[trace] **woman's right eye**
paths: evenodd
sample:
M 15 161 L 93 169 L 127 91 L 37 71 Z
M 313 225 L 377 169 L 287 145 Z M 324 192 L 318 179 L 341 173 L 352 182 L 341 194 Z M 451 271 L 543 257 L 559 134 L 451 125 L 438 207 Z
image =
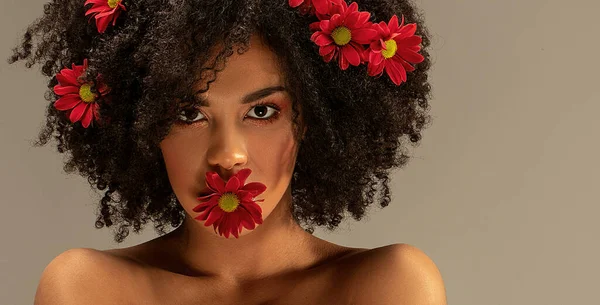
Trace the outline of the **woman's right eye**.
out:
M 178 117 L 180 121 L 182 121 L 185 123 L 191 124 L 195 122 L 203 119 L 204 117 L 200 111 L 198 109 L 194 108 L 190 108 L 188 109 L 184 109 L 180 112 Z

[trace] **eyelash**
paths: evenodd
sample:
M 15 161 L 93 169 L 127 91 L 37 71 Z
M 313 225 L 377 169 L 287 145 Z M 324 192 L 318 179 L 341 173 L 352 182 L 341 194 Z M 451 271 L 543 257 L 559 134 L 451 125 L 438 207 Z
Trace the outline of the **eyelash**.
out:
M 264 119 L 259 119 L 250 117 L 250 119 L 257 121 L 259 121 L 261 125 L 268 124 L 272 122 L 277 119 L 280 113 L 280 109 L 276 104 L 267 101 L 263 102 L 259 102 L 253 105 L 250 109 L 252 109 L 258 106 L 265 106 L 273 108 L 276 112 L 269 117 Z M 197 121 L 188 121 L 180 119 L 176 120 L 183 123 L 184 124 L 190 125 L 201 122 L 206 119 L 202 119 Z M 193 110 L 200 112 L 200 111 L 195 108 L 190 108 Z M 182 109 L 182 111 L 187 110 L 191 110 L 189 109 Z M 178 115 L 181 115 L 181 111 L 180 114 Z

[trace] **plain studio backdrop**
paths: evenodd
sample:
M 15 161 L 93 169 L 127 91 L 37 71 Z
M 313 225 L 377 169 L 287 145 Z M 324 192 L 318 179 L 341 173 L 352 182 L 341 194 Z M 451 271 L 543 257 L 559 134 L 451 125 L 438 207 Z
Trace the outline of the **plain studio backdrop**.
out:
M 433 39 L 431 80 L 434 98 L 431 102 L 432 125 L 425 131 L 421 146 L 411 150 L 413 158 L 406 168 L 393 172 L 391 205 L 381 210 L 374 204 L 364 222 L 357 223 L 349 217 L 334 235 L 318 229 L 314 235 L 342 245 L 373 248 L 393 243 L 408 243 L 420 248 L 434 260 L 443 275 L 450 305 L 567 304 L 597 304 L 600 269 L 598 234 L 600 230 L 600 137 L 600 84 L 600 27 L 597 21 L 600 2 L 589 0 L 558 1 L 554 0 L 421 0 L 414 2 L 422 8 Z M 17 44 L 27 25 L 42 13 L 45 0 L 2 0 L 0 12 L 0 90 L 2 94 L 0 117 L 0 192 L 1 196 L 0 305 L 31 304 L 42 270 L 56 255 L 70 248 L 87 247 L 102 249 L 134 245 L 158 236 L 150 225 L 141 235 L 131 234 L 120 246 L 113 242 L 111 228 L 94 229 L 95 207 L 99 197 L 81 177 L 62 172 L 62 158 L 52 145 L 40 149 L 30 146 L 44 122 L 46 81 L 36 66 L 28 71 L 22 62 L 9 66 L 5 61 L 13 45 Z

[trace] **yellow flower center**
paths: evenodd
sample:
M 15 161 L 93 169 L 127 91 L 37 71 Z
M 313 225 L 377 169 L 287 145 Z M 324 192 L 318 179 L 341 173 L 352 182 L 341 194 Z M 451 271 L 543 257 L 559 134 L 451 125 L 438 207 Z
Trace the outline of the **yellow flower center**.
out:
M 235 211 L 239 204 L 239 200 L 237 196 L 234 194 L 229 192 L 224 194 L 219 198 L 218 202 L 219 206 L 223 211 L 227 212 L 231 212 Z
M 108 6 L 111 8 L 115 8 L 121 0 L 108 0 Z
M 351 32 L 348 28 L 341 26 L 343 27 L 338 27 L 332 32 L 331 36 L 336 44 L 341 46 L 345 45 L 350 42 L 351 38 Z
M 79 92 L 79 94 L 82 100 L 87 103 L 91 103 L 95 101 L 96 96 L 91 90 L 91 85 L 89 84 L 84 84 L 80 87 Z
M 387 50 L 382 50 L 382 54 L 385 59 L 390 58 L 394 56 L 397 50 L 397 44 L 395 40 L 393 39 L 392 39 L 385 41 L 386 49 Z

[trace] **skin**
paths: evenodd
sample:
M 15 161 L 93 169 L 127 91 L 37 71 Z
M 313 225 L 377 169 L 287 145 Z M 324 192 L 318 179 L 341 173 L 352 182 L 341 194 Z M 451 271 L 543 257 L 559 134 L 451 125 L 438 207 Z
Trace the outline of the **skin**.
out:
M 208 106 L 198 107 L 196 112 L 184 112 L 181 116 L 182 122 L 175 125 L 160 145 L 172 187 L 186 214 L 185 222 L 165 239 L 174 246 L 172 255 L 182 262 L 186 273 L 193 275 L 206 275 L 224 283 L 236 286 L 278 273 L 306 268 L 312 265 L 333 253 L 350 249 L 326 242 L 306 232 L 293 221 L 289 208 L 291 201 L 291 180 L 299 146 L 293 137 L 291 99 L 287 91 L 278 91 L 249 104 L 242 104 L 243 97 L 260 89 L 276 86 L 283 86 L 283 75 L 276 62 L 276 56 L 257 36 L 253 36 L 248 51 L 240 55 L 236 53 L 230 57 L 224 70 L 218 74 L 217 79 L 201 97 L 208 101 Z M 193 219 L 200 214 L 191 210 L 200 203 L 196 198 L 199 192 L 206 187 L 205 176 L 206 171 L 217 171 L 225 180 L 242 168 L 250 168 L 252 173 L 245 182 L 261 182 L 267 186 L 267 190 L 255 198 L 265 200 L 258 203 L 262 207 L 263 223 L 252 230 L 243 228 L 239 238 L 221 236 L 210 226 L 204 226 L 204 221 Z M 255 106 L 259 102 L 275 103 L 280 113 L 268 106 Z M 191 126 L 182 121 L 195 121 Z M 272 122 L 265 121 L 269 117 L 273 117 Z M 231 255 L 235 253 L 246 255 Z
M 291 203 L 291 180 L 298 149 L 292 133 L 291 99 L 286 92 L 277 92 L 262 99 L 276 104 L 281 111 L 278 118 L 264 125 L 251 118 L 271 116 L 273 112 L 264 108 L 255 112 L 255 102 L 245 105 L 240 102 L 247 94 L 266 87 L 282 85 L 282 73 L 275 64 L 275 55 L 254 35 L 249 50 L 241 55 L 234 54 L 204 97 L 209 101 L 210 107 L 200 107 L 201 113 L 186 115 L 183 119 L 199 120 L 192 125 L 177 124 L 160 144 L 172 187 L 186 213 L 185 222 L 174 231 L 136 246 L 98 251 L 94 249 L 72 249 L 56 257 L 45 269 L 35 296 L 35 305 L 70 304 L 247 304 L 304 304 L 445 305 L 444 287 L 438 269 L 422 251 L 408 245 L 398 244 L 371 249 L 345 247 L 322 240 L 306 232 L 293 221 L 289 208 Z M 246 182 L 263 182 L 268 189 L 258 196 L 263 213 L 263 223 L 252 230 L 243 229 L 239 239 L 221 236 L 193 217 L 199 215 L 192 210 L 199 203 L 195 196 L 206 186 L 204 179 L 206 171 L 216 171 L 226 179 L 241 168 L 249 168 L 253 171 Z

